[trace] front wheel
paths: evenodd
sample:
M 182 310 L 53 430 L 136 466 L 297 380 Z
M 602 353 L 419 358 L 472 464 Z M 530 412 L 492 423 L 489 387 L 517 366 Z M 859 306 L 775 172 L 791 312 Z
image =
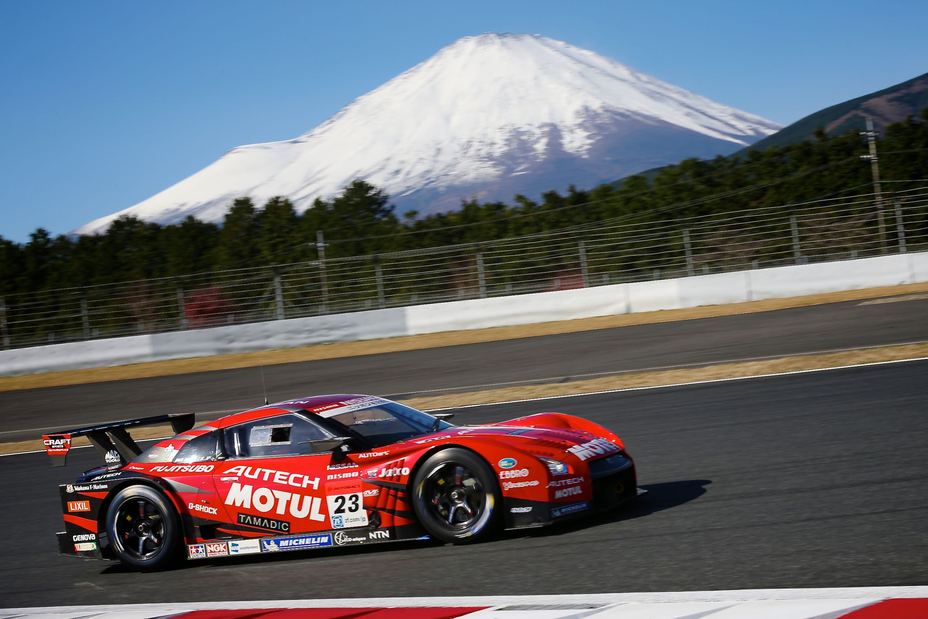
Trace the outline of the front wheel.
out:
M 163 494 L 147 486 L 133 485 L 118 491 L 109 505 L 106 518 L 106 530 L 114 553 L 121 562 L 137 569 L 147 570 L 164 568 L 178 556 L 179 528 L 178 519 L 175 512 Z
M 441 541 L 459 544 L 471 543 L 483 540 L 495 533 L 499 526 L 502 503 L 498 482 L 491 468 L 480 458 L 472 452 L 458 448 L 450 448 L 438 452 L 427 459 L 416 473 L 413 483 L 413 507 L 420 522 L 431 536 Z

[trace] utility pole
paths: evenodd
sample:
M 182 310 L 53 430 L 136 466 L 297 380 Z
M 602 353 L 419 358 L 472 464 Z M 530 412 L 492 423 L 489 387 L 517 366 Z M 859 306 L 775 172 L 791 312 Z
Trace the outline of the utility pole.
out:
M 859 156 L 863 161 L 870 161 L 874 193 L 874 202 L 877 214 L 879 242 L 881 251 L 885 253 L 886 247 L 885 226 L 881 190 L 880 174 L 878 160 L 876 140 L 877 132 L 874 130 L 872 118 L 866 115 L 866 131 L 859 134 L 867 138 L 869 150 L 869 154 Z

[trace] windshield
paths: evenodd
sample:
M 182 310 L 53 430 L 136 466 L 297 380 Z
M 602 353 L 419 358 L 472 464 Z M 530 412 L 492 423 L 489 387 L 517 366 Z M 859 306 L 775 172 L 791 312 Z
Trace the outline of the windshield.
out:
M 381 401 L 377 406 L 327 415 L 328 418 L 337 422 L 367 439 L 375 448 L 452 427 L 449 423 L 439 420 L 427 414 L 407 406 L 393 402 Z

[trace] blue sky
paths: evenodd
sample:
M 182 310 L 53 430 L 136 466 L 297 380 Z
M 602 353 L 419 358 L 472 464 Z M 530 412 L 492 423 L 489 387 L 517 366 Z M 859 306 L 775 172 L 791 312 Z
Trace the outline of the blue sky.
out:
M 313 128 L 353 99 L 428 57 L 460 36 L 492 31 L 538 33 L 596 51 L 659 78 L 721 102 L 786 124 L 828 105 L 897 83 L 928 71 L 928 3 L 922 0 L 766 2 L 713 0 L 636 2 L 616 1 L 360 1 L 326 2 L 272 0 L 96 1 L 0 0 L 0 206 L 0 236 L 23 243 L 37 226 L 62 234 L 90 220 L 129 206 L 196 172 L 236 145 L 289 138 Z

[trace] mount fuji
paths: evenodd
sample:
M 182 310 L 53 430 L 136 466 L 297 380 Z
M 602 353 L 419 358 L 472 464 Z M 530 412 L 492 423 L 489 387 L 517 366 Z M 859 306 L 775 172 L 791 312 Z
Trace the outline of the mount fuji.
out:
M 730 154 L 775 132 L 780 127 L 769 120 L 728 107 L 634 70 L 588 50 L 542 36 L 515 34 L 485 34 L 461 38 L 431 57 L 349 104 L 327 121 L 295 139 L 236 147 L 202 170 L 134 206 L 93 221 L 75 231 L 80 234 L 100 233 L 122 214 L 168 225 L 191 215 L 203 221 L 220 222 L 235 198 L 250 196 L 259 207 L 274 195 L 288 197 L 299 212 L 308 209 L 316 198 L 335 196 L 354 179 L 363 179 L 388 193 L 400 212 L 416 208 L 421 214 L 452 210 L 464 200 L 510 200 L 516 192 L 532 197 L 550 189 L 564 190 L 570 183 L 584 188 L 687 158 Z

